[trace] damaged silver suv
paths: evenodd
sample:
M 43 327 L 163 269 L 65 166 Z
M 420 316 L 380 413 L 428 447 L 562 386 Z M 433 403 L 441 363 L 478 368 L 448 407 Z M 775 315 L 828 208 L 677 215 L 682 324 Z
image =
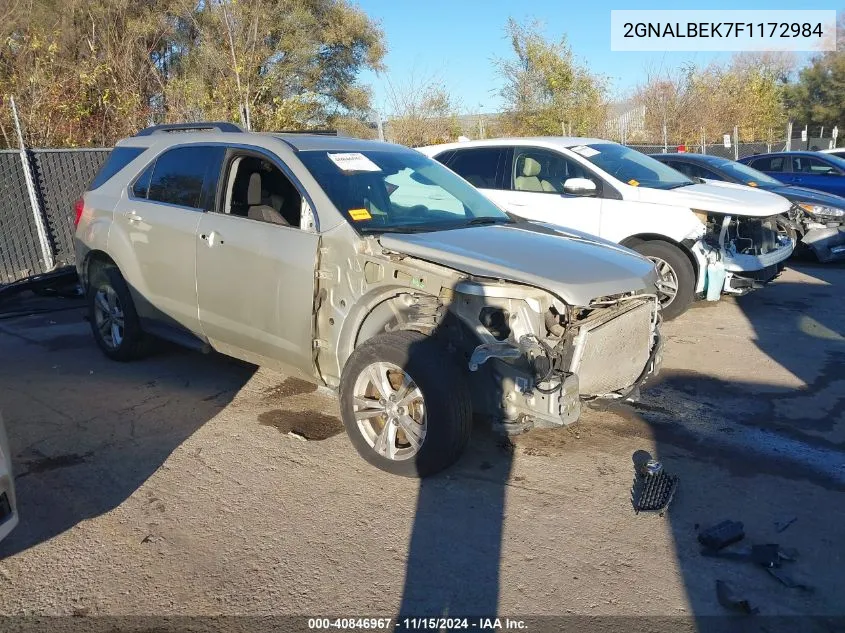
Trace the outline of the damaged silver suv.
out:
M 255 134 L 226 123 L 155 126 L 120 142 L 75 209 L 77 269 L 88 294 L 92 334 L 105 355 L 120 361 L 142 356 L 152 335 L 207 351 L 213 350 L 339 390 L 344 425 L 354 446 L 366 460 L 385 471 L 408 476 L 426 476 L 454 463 L 468 442 L 473 416 L 484 417 L 514 433 L 535 426 L 559 426 L 577 421 L 583 399 L 629 397 L 660 365 L 659 313 L 654 264 L 629 250 L 593 237 L 542 224 L 514 220 L 454 173 L 418 152 L 400 146 L 331 136 Z

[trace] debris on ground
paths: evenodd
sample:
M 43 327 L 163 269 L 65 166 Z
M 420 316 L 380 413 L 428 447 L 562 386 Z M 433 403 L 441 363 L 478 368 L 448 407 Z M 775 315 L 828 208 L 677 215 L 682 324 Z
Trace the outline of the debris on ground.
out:
M 759 613 L 759 609 L 752 607 L 747 599 L 739 597 L 731 586 L 724 581 L 720 580 L 716 580 L 716 588 L 717 598 L 720 604 L 728 610 L 744 614 L 751 615 Z
M 793 523 L 797 521 L 797 517 L 792 517 L 788 519 L 783 521 L 779 521 L 775 522 L 775 529 L 777 533 L 781 533 L 790 527 Z
M 676 492 L 679 479 L 677 475 L 668 475 L 664 472 L 663 465 L 644 451 L 637 451 L 633 457 L 635 473 L 631 491 L 631 498 L 636 514 L 642 512 L 663 514 L 671 502 Z
M 717 551 L 727 546 L 742 540 L 745 536 L 743 523 L 737 521 L 725 520 L 718 524 L 702 531 L 698 536 L 698 540 L 702 545 L 710 550 Z
M 808 592 L 814 592 L 814 587 L 801 583 L 795 581 L 782 570 L 771 567 L 766 570 L 775 578 L 785 586 L 791 589 L 799 589 Z

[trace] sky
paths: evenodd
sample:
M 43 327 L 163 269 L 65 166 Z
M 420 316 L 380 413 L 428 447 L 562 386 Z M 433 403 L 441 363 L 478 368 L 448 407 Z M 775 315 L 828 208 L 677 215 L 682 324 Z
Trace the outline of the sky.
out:
M 362 74 L 361 80 L 373 86 L 375 106 L 385 112 L 388 81 L 395 86 L 406 85 L 410 79 L 439 78 L 457 101 L 461 112 L 467 113 L 500 111 L 501 103 L 496 91 L 501 87 L 492 59 L 511 55 L 504 28 L 509 16 L 522 22 L 537 19 L 544 23 L 546 36 L 555 41 L 565 34 L 575 55 L 594 72 L 610 77 L 613 99 L 624 98 L 644 79 L 647 68 L 672 69 L 689 62 L 704 66 L 713 61 L 727 61 L 733 53 L 691 52 L 611 52 L 610 47 L 610 9 L 631 9 L 632 5 L 619 2 L 558 0 L 534 0 L 530 3 L 496 0 L 356 0 L 360 7 L 381 24 L 386 36 L 388 51 L 385 61 L 387 71 L 378 75 L 369 71 Z M 685 3 L 678 2 L 641 2 L 634 6 L 638 9 L 843 9 L 831 3 L 814 0 L 746 0 L 739 4 L 734 0 L 711 0 Z M 809 54 L 797 54 L 799 62 L 805 62 Z

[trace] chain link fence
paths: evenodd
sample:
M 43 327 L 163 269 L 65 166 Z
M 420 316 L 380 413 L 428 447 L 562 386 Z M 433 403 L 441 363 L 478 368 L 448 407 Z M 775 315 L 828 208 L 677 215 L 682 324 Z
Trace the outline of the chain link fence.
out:
M 73 206 L 110 153 L 111 149 L 35 149 L 23 153 L 13 150 L 0 150 L 0 286 L 74 264 L 73 237 Z M 32 182 L 32 190 L 27 181 Z

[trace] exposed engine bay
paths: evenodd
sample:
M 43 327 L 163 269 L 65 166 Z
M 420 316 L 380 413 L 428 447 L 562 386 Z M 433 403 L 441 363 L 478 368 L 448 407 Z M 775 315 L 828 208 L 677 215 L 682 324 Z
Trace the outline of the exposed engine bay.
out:
M 579 418 L 581 400 L 631 397 L 646 378 L 658 371 L 660 363 L 659 307 L 656 295 L 631 293 L 621 296 L 600 298 L 583 307 L 572 307 L 541 291 L 514 285 L 492 285 L 467 280 L 458 284 L 451 308 L 465 324 L 473 323 L 475 332 L 482 342 L 473 349 L 468 362 L 471 379 L 485 385 L 472 391 L 479 395 L 474 404 L 490 413 L 513 432 L 537 426 L 557 426 L 574 422 Z
M 703 287 L 698 288 L 711 301 L 718 300 L 722 292 L 733 294 L 744 294 L 770 281 L 779 274 L 784 261 L 790 256 L 794 247 L 794 242 L 788 231 L 788 219 L 783 216 L 755 217 L 727 215 L 717 213 L 697 211 L 696 215 L 705 226 L 705 235 L 689 247 L 700 260 L 700 266 L 706 266 Z

